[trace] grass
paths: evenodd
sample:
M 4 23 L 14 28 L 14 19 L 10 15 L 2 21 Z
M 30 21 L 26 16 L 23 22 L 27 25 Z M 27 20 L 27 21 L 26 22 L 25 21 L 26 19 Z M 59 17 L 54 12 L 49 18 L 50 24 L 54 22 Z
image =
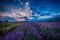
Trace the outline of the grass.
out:
M 3 28 L 11 26 L 11 24 L 0 24 L 0 28 Z
M 57 32 L 60 32 L 60 28 L 55 28 L 56 33 Z
M 2 34 L 6 32 L 6 31 L 3 29 L 8 27 L 11 26 L 11 24 L 5 23 L 1 24 L 0 25 L 0 34 Z
M 21 23 L 0 23 L 0 35 L 2 35 L 6 33 L 7 32 L 11 31 L 17 27 L 19 27 L 17 26 L 23 24 Z

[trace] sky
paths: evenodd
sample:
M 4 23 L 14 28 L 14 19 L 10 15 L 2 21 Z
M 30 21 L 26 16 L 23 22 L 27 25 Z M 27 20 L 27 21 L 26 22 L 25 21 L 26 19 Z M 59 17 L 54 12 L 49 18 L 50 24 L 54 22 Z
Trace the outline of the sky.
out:
M 42 21 L 51 20 L 52 18 L 52 20 L 60 21 L 59 17 L 60 19 L 60 0 L 0 0 L 0 21 L 5 21 L 6 20 L 14 22 L 17 21 Z M 56 20 L 56 19 L 57 19 L 58 20 Z

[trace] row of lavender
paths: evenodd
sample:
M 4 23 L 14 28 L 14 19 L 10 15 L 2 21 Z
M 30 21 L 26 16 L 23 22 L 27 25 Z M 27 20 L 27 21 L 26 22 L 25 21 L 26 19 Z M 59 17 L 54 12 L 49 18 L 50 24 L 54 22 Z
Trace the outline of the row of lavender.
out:
M 60 40 L 60 22 L 34 22 L 30 24 L 34 25 L 37 30 L 43 34 L 45 40 Z
M 41 22 L 31 22 L 31 23 L 30 22 L 25 22 L 25 23 L 23 23 L 22 25 L 16 28 L 15 30 L 11 31 L 10 32 L 7 32 L 7 34 L 5 35 L 3 40 L 60 40 L 59 38 L 60 38 L 59 32 L 60 33 L 60 28 L 56 27 L 55 26 L 58 26 L 59 23 L 41 23 Z M 49 27 L 52 26 L 52 27 Z M 51 24 L 51 25 L 50 24 Z M 54 27 L 53 27 L 54 26 Z

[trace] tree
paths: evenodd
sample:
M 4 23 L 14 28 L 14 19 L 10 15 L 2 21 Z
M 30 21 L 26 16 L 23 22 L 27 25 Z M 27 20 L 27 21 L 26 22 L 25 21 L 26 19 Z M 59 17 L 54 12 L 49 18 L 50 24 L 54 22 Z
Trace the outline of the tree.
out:
M 4 21 L 7 22 L 8 22 L 8 20 Z

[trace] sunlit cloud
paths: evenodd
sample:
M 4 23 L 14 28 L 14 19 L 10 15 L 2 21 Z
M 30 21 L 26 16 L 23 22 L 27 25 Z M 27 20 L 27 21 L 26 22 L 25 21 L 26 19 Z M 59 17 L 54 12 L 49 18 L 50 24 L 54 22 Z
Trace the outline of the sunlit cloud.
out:
M 34 9 L 31 5 L 30 7 L 30 2 L 26 1 L 28 2 L 25 1 L 25 2 L 21 0 L 15 0 L 13 1 L 18 2 L 14 5 L 7 6 L 3 9 L 7 10 L 6 9 L 8 10 L 4 12 L 0 12 L 0 18 L 9 17 L 13 18 L 18 21 L 33 20 L 33 19 L 37 20 L 44 19 L 49 19 L 56 16 L 60 15 L 60 13 L 48 12 L 50 11 L 43 10 L 45 11 L 41 10 L 43 11 L 39 10 L 38 6 L 37 9 L 37 11 L 35 10 Z M 38 12 L 40 12 L 41 11 L 40 15 Z M 17 6 L 17 4 L 18 4 L 18 5 Z M 31 7 L 32 7 L 32 8 L 31 9 Z M 33 15 L 33 13 L 34 13 L 34 14 Z M 14 20 L 13 19 L 13 21 L 14 21 Z
M 46 16 L 48 15 L 44 16 L 39 16 L 38 19 L 49 19 L 53 17 L 51 16 Z
M 29 2 L 26 2 L 25 5 L 28 6 L 29 4 Z
M 7 12 L 2 12 L 2 13 L 0 13 L 1 16 L 3 16 L 3 17 L 11 17 L 14 18 L 19 21 L 19 20 L 22 21 L 26 19 L 24 18 L 23 17 L 27 17 L 27 19 L 30 17 L 29 12 L 27 10 L 23 10 L 21 7 L 20 9 L 15 9 L 15 8 L 12 8 L 10 9 L 10 12 L 7 13 Z M 22 18 L 21 18 L 22 17 Z

